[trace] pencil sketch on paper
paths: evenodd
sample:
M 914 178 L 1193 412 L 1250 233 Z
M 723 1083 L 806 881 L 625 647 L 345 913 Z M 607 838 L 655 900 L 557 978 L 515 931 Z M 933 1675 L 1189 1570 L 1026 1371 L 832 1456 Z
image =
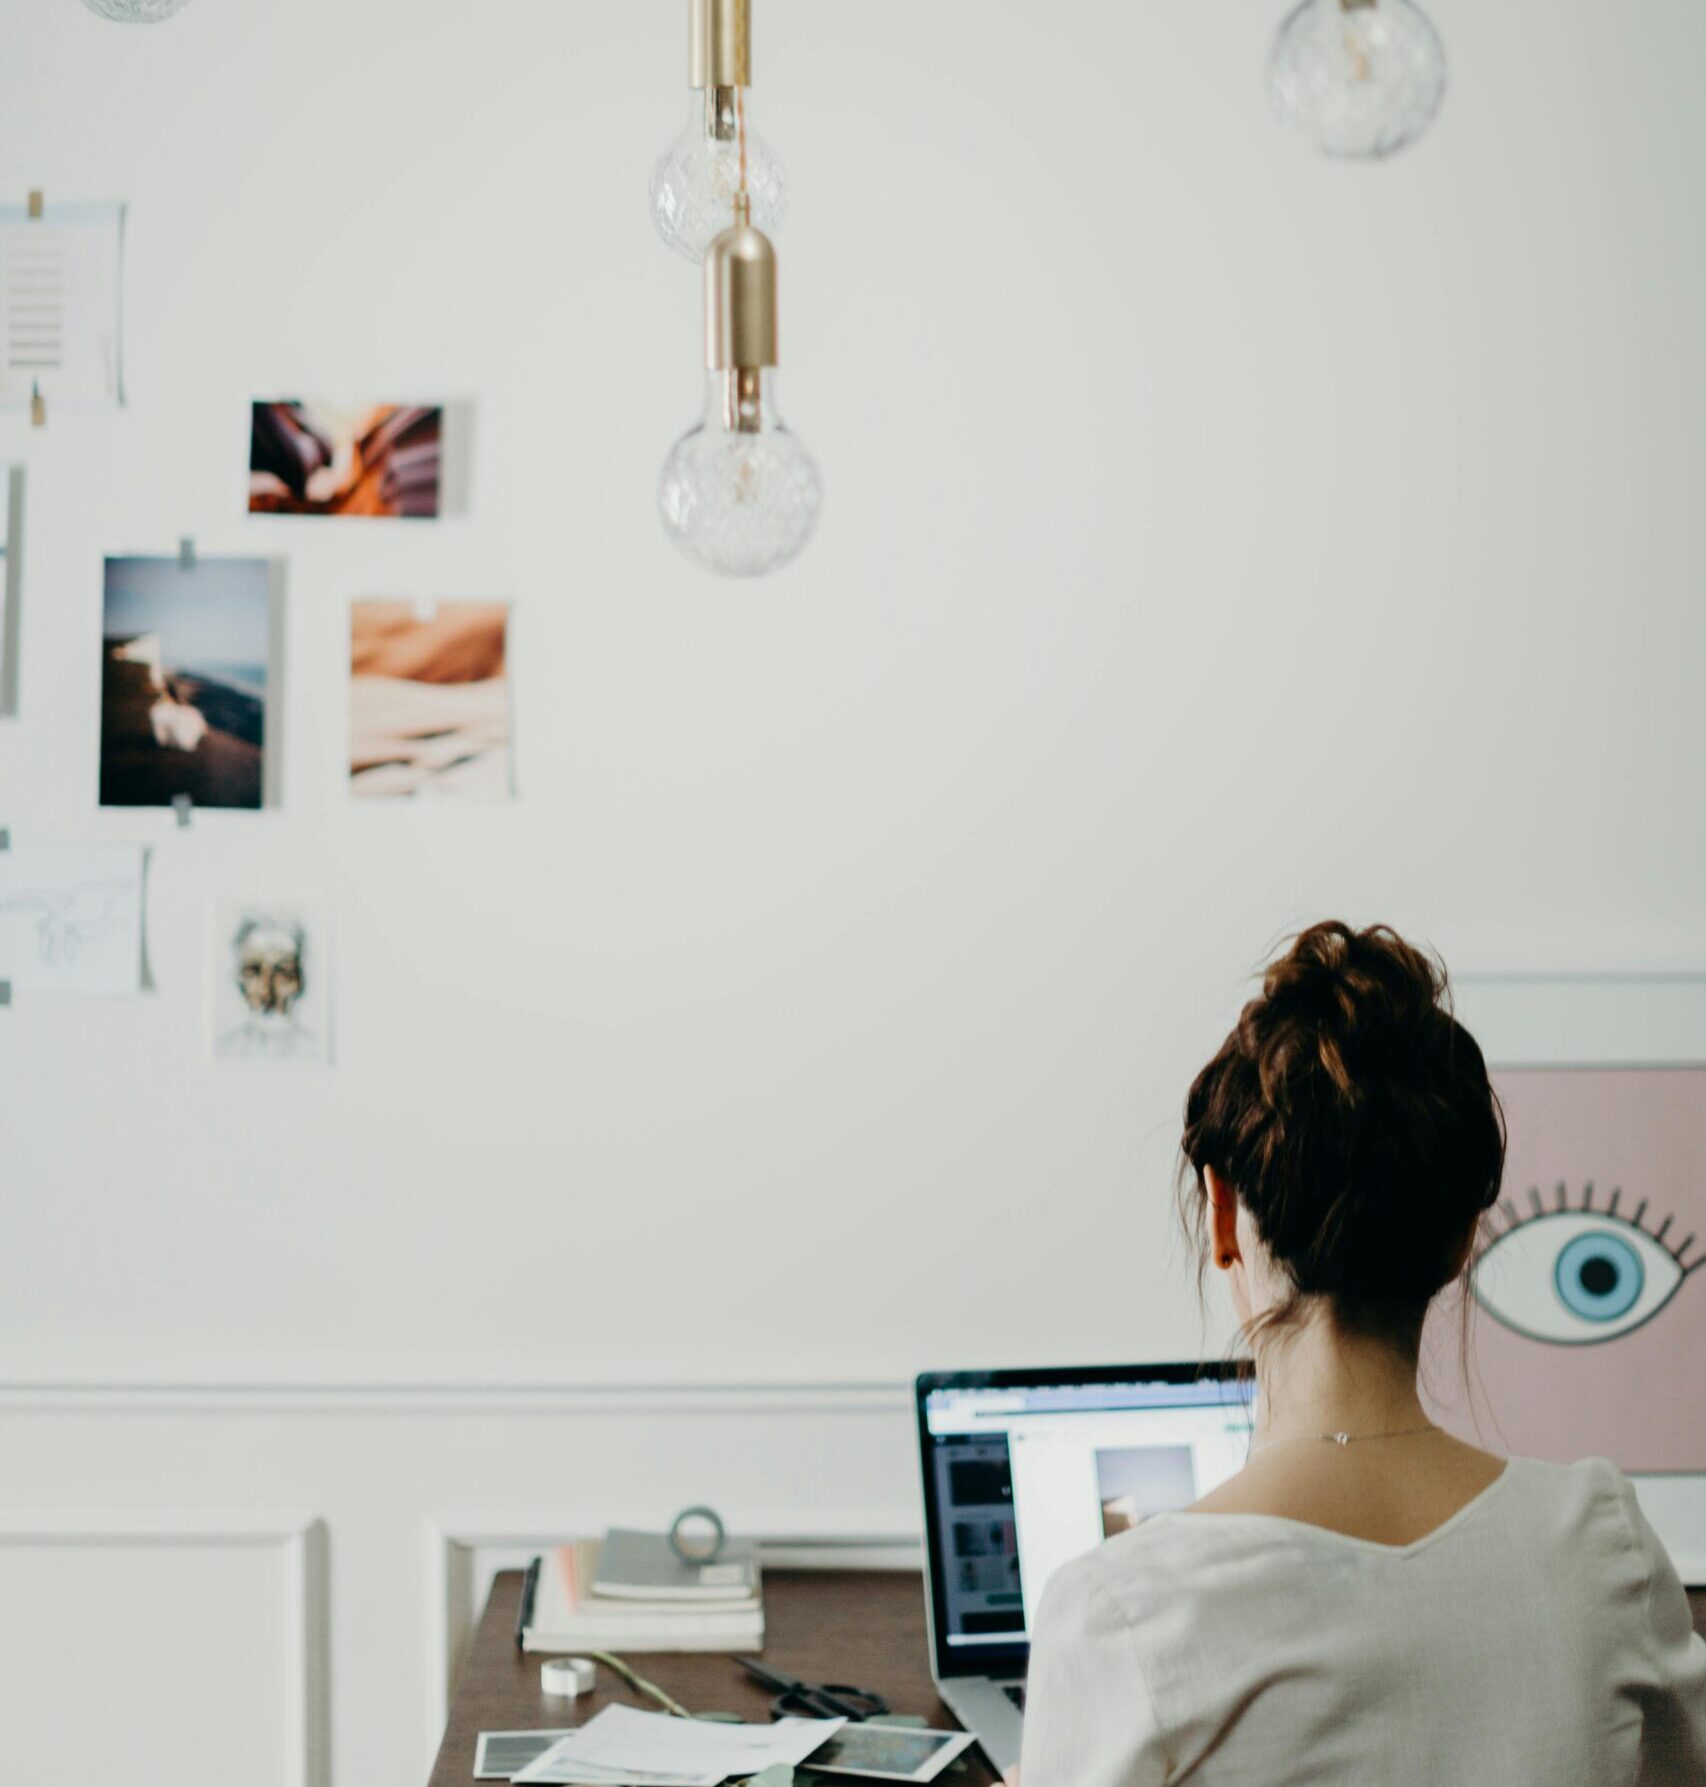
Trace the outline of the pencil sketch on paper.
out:
M 141 986 L 142 848 L 128 845 L 22 846 L 0 851 L 0 978 L 25 991 L 134 995 Z
M 330 1061 L 328 959 L 324 927 L 306 910 L 226 902 L 219 910 L 213 932 L 214 1013 L 212 1051 L 216 1059 L 234 1061 L 325 1063 Z
M 86 945 L 98 939 L 122 919 L 126 903 L 132 891 L 131 884 L 120 879 L 83 885 L 62 887 L 25 887 L 0 896 L 0 913 L 26 913 L 34 916 L 38 947 L 37 960 L 43 967 L 74 966 Z

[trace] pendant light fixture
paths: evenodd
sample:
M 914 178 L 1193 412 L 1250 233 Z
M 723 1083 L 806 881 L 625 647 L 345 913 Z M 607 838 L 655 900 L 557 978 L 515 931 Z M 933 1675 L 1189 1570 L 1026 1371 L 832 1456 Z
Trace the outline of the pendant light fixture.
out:
M 777 405 L 778 283 L 776 250 L 757 222 L 756 166 L 746 131 L 745 95 L 750 52 L 750 0 L 689 0 L 691 59 L 696 87 L 705 89 L 707 130 L 726 105 L 734 129 L 725 161 L 721 137 L 714 137 L 717 159 L 666 156 L 654 185 L 654 212 L 671 245 L 684 248 L 687 237 L 664 229 L 665 211 L 656 202 L 665 174 L 691 165 L 696 180 L 714 167 L 715 180 L 693 186 L 691 198 L 667 212 L 674 222 L 690 218 L 709 233 L 703 255 L 706 379 L 703 411 L 697 424 L 678 440 L 665 461 L 659 485 L 659 507 L 666 531 L 681 551 L 699 567 L 728 576 L 759 576 L 788 564 L 802 551 L 816 527 L 822 496 L 821 479 L 810 452 L 782 421 Z M 769 188 L 773 198 L 781 192 L 778 179 Z M 671 188 L 676 200 L 688 189 Z
M 111 21 L 126 23 L 152 23 L 161 21 L 174 15 L 186 4 L 186 0 L 84 0 L 84 4 L 93 12 Z
M 705 258 L 706 366 L 705 408 L 700 420 L 670 451 L 660 480 L 659 504 L 666 531 L 686 556 L 705 569 L 732 576 L 756 576 L 779 568 L 798 556 L 813 533 L 821 504 L 821 478 L 810 453 L 782 421 L 777 408 L 777 265 L 774 246 L 750 221 L 745 198 L 736 196 L 734 224 L 715 238 Z
M 1429 19 L 1409 0 L 1304 0 L 1281 25 L 1269 60 L 1269 96 L 1281 120 L 1308 135 L 1322 152 L 1338 158 L 1378 159 L 1406 146 L 1426 130 L 1440 109 L 1447 83 L 1444 46 Z
M 715 236 L 729 225 L 733 200 L 740 190 L 748 195 L 754 225 L 768 231 L 780 225 L 787 202 L 786 175 L 774 153 L 750 130 L 750 0 L 689 0 L 689 101 L 686 125 L 656 164 L 650 186 L 652 217 L 662 240 L 686 258 L 700 262 Z

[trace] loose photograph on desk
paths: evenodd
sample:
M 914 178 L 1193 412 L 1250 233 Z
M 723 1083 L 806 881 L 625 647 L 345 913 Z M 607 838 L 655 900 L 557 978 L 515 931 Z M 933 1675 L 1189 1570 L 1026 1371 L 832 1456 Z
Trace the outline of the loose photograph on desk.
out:
M 921 1783 L 931 1781 L 975 1741 L 970 1734 L 864 1722 L 847 1724 L 825 1745 L 810 1755 L 803 1766 L 808 1780 L 816 1774 Z
M 510 1780 L 572 1733 L 566 1728 L 548 1730 L 480 1732 L 478 1736 L 474 1775 L 477 1780 Z
M 170 807 L 181 795 L 198 808 L 259 809 L 264 803 L 272 640 L 270 561 L 258 558 L 109 557 L 105 562 L 99 800 L 106 807 Z
M 359 600 L 352 604 L 350 646 L 350 782 L 353 795 L 383 798 L 441 795 L 504 800 L 512 793 L 508 659 L 509 606 L 501 601 Z
M 251 513 L 435 519 L 440 513 L 442 410 L 439 406 L 373 403 L 352 406 L 313 400 L 287 399 L 252 402 L 248 508 Z

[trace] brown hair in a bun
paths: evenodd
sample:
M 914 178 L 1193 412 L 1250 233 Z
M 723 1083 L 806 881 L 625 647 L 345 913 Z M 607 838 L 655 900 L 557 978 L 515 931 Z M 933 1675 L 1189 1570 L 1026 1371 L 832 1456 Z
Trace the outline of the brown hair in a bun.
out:
M 1504 1161 L 1504 1123 L 1481 1050 L 1452 1014 L 1444 966 L 1382 924 L 1359 931 L 1332 920 L 1308 928 L 1266 969 L 1260 995 L 1248 1002 L 1219 1051 L 1197 1076 L 1186 1101 L 1181 1210 L 1200 1247 L 1206 1231 L 1205 1169 L 1212 1167 L 1236 1192 L 1265 1246 L 1290 1277 L 1295 1295 L 1262 1325 L 1282 1326 L 1313 1304 L 1324 1305 L 1339 1327 L 1416 1347 L 1428 1305 L 1459 1271 L 1477 1221 L 1498 1196 Z

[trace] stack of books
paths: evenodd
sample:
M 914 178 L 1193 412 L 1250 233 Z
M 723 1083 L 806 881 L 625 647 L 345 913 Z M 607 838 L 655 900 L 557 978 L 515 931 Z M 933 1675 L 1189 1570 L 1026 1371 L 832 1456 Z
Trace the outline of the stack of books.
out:
M 526 1651 L 542 1653 L 611 1652 L 761 1651 L 764 1633 L 760 1572 L 755 1546 L 749 1541 L 728 1540 L 713 1563 L 691 1564 L 679 1559 L 664 1536 L 612 1528 L 602 1540 L 581 1540 L 555 1548 L 535 1559 L 528 1573 L 520 1620 L 520 1642 Z

